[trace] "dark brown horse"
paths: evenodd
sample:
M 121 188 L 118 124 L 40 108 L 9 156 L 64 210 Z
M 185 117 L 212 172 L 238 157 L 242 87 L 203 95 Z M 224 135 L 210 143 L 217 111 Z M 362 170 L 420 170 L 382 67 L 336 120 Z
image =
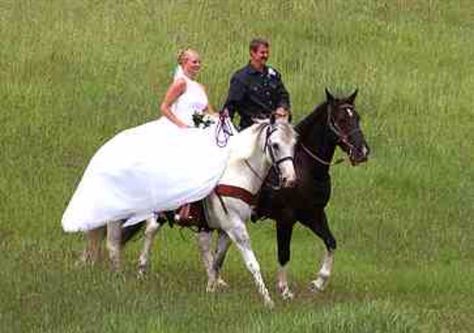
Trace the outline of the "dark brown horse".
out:
M 293 188 L 279 189 L 272 186 L 277 176 L 275 172 L 270 172 L 260 194 L 253 220 L 269 218 L 276 221 L 277 233 L 279 269 L 277 281 L 277 287 L 282 297 L 287 299 L 294 297 L 288 286 L 286 268 L 290 258 L 290 246 L 293 228 L 296 222 L 300 222 L 323 240 L 327 248 L 321 268 L 315 280 L 311 281 L 310 286 L 313 291 L 323 290 L 326 286 L 331 272 L 334 254 L 336 247 L 336 241 L 329 228 L 325 208 L 330 198 L 331 186 L 329 171 L 335 150 L 338 145 L 347 155 L 350 161 L 354 166 L 367 160 L 369 153 L 369 148 L 359 125 L 360 118 L 356 110 L 354 103 L 357 91 L 345 98 L 336 98 L 326 89 L 326 101 L 315 108 L 313 112 L 295 126 L 299 136 L 295 152 L 295 167 L 299 183 Z M 217 277 L 222 266 L 227 248 L 226 242 L 221 246 L 219 242 L 213 267 Z

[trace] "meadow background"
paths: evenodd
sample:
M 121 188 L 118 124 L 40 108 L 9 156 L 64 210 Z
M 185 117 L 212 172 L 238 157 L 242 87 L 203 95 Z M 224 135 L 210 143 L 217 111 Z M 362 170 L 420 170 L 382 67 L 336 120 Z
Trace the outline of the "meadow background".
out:
M 3 0 L 0 4 L 0 314 L 0 332 L 216 332 L 468 332 L 474 327 L 474 234 L 472 226 L 474 214 L 473 126 L 474 56 L 474 2 L 469 0 L 440 0 L 214 1 Z M 356 169 L 344 164 L 332 168 L 334 191 L 328 210 L 331 227 L 338 241 L 334 273 L 327 291 L 315 295 L 306 288 L 318 269 L 324 245 L 301 226 L 294 230 L 290 279 L 297 298 L 289 303 L 279 300 L 275 291 L 276 247 L 273 224 L 269 222 L 249 226 L 254 247 L 265 278 L 277 303 L 273 312 L 264 309 L 238 253 L 232 247 L 223 273 L 231 290 L 214 296 L 205 294 L 205 273 L 201 266 L 193 234 L 187 230 L 163 228 L 157 236 L 149 279 L 142 281 L 135 280 L 136 261 L 141 241 L 132 242 L 125 251 L 123 275 L 110 274 L 106 265 L 84 268 L 73 265 L 84 243 L 81 235 L 62 233 L 60 217 L 88 161 L 97 148 L 118 131 L 159 117 L 158 105 L 172 76 L 177 50 L 190 45 L 201 52 L 204 64 L 200 80 L 208 86 L 211 102 L 219 108 L 225 97 L 231 73 L 248 61 L 248 41 L 255 36 L 265 36 L 273 43 L 270 63 L 280 70 L 290 93 L 296 120 L 301 119 L 323 100 L 325 86 L 343 94 L 359 87 L 358 109 L 363 119 L 362 125 L 373 154 L 369 163 Z

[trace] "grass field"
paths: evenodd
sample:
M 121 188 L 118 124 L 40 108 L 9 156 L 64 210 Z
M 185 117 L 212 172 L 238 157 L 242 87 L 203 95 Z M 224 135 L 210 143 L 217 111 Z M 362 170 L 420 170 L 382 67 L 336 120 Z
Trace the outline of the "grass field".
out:
M 474 147 L 472 95 L 474 88 L 474 2 L 469 0 L 297 1 L 142 1 L 4 0 L 0 4 L 0 253 L 0 332 L 328 332 L 470 332 L 474 326 L 474 231 Z M 158 117 L 158 104 L 171 78 L 177 50 L 190 45 L 201 51 L 205 65 L 200 80 L 208 86 L 211 101 L 218 107 L 223 103 L 231 73 L 247 62 L 247 42 L 254 36 L 267 36 L 272 42 L 271 63 L 281 71 L 291 96 L 295 118 L 300 119 L 323 99 L 325 86 L 340 93 L 359 87 L 358 109 L 363 118 L 363 129 L 373 152 L 370 162 L 362 167 L 337 166 L 332 169 L 334 192 L 327 214 L 339 245 L 332 280 L 326 292 L 314 295 L 306 287 L 316 273 L 323 250 L 322 243 L 300 226 L 294 232 L 290 272 L 291 286 L 297 292 L 294 302 L 279 302 L 275 291 L 276 247 L 272 223 L 249 225 L 254 248 L 265 278 L 277 303 L 273 311 L 264 309 L 251 280 L 236 250 L 232 248 L 223 275 L 232 287 L 225 293 L 210 296 L 204 292 L 206 279 L 191 231 L 165 228 L 160 233 L 154 251 L 151 276 L 145 281 L 137 281 L 134 272 L 140 241 L 134 242 L 126 249 L 124 274 L 111 274 L 106 265 L 86 268 L 73 266 L 84 241 L 81 236 L 62 233 L 60 217 L 90 157 L 103 142 L 121 130 Z

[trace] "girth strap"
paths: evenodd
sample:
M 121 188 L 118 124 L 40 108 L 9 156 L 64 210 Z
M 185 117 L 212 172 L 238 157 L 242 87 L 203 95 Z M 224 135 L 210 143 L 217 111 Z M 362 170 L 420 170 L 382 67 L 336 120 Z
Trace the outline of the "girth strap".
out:
M 236 198 L 241 200 L 248 204 L 250 206 L 256 204 L 256 196 L 251 193 L 245 189 L 235 186 L 232 185 L 218 184 L 215 189 L 215 193 L 219 196 L 230 197 Z

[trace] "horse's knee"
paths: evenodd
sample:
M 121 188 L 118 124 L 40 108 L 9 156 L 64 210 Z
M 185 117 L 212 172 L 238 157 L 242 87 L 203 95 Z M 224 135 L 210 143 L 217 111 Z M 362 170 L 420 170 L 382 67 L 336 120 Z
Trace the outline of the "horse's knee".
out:
M 243 246 L 249 246 L 250 240 L 249 234 L 248 234 L 247 230 L 244 225 L 238 225 L 240 226 L 236 226 L 230 230 L 226 231 L 229 237 L 235 242 Z
M 337 243 L 335 238 L 333 237 L 329 237 L 325 240 L 325 244 L 328 251 L 331 252 L 335 251 L 337 247 Z

